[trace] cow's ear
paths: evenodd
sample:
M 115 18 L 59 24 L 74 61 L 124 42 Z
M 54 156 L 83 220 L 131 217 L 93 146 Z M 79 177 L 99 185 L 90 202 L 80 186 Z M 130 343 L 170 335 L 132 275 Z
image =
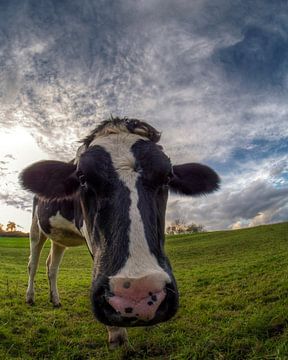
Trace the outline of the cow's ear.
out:
M 209 167 L 201 164 L 193 163 L 186 163 L 188 164 L 176 165 L 173 166 L 173 177 L 169 183 L 169 187 L 171 191 L 181 194 L 190 195 L 201 195 L 205 194 L 210 193 L 219 189 L 220 183 L 220 179 L 216 172 Z
M 19 177 L 21 185 L 26 189 L 31 191 L 40 197 L 47 199 L 55 199 L 70 196 L 78 190 L 79 186 L 79 182 L 75 173 L 76 171 L 76 165 L 59 161 L 42 161 L 35 163 L 23 170 Z

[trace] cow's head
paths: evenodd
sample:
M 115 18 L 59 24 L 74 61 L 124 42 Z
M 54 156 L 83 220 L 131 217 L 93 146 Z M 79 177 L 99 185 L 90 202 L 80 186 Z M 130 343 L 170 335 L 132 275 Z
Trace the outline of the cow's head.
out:
M 217 189 L 219 185 L 219 178 L 213 170 L 206 166 L 194 163 L 173 166 L 157 142 L 160 138 L 160 134 L 148 124 L 137 120 L 115 119 L 104 122 L 85 139 L 78 151 L 74 163 L 67 163 L 56 161 L 42 161 L 34 164 L 24 170 L 21 176 L 23 186 L 44 199 L 60 199 L 71 196 L 79 196 L 84 220 L 83 233 L 90 251 L 94 258 L 94 267 L 92 289 L 92 300 L 95 316 L 106 325 L 127 326 L 151 325 L 170 319 L 175 313 L 178 306 L 178 294 L 176 284 L 169 261 L 164 252 L 164 237 L 166 204 L 169 191 L 190 196 L 209 193 Z

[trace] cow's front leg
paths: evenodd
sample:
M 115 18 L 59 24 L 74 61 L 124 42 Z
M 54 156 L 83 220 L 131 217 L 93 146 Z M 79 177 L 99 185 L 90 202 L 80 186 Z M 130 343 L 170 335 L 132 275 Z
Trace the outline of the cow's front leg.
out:
M 41 252 L 44 244 L 46 240 L 46 236 L 45 236 L 40 232 L 36 221 L 36 217 L 34 216 L 30 232 L 30 254 L 28 266 L 28 272 L 29 276 L 28 287 L 26 293 L 26 302 L 30 305 L 34 305 L 34 281 L 38 265 Z
M 126 329 L 126 328 L 121 327 L 107 326 L 108 333 L 109 337 L 109 347 L 111 350 L 116 348 L 122 345 L 127 343 L 128 339 L 128 335 Z
M 46 262 L 47 272 L 48 277 L 49 281 L 50 291 L 50 299 L 53 304 L 54 307 L 59 307 L 61 306 L 57 285 L 57 276 L 60 264 L 64 254 L 65 248 L 65 247 L 59 245 L 53 242 L 52 241 L 51 248 L 51 249 Z

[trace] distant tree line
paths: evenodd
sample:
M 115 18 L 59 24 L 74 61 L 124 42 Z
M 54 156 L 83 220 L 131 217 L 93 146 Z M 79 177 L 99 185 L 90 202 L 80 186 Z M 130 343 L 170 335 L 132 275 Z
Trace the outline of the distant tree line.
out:
M 194 223 L 188 224 L 186 224 L 183 220 L 177 219 L 166 228 L 166 233 L 169 234 L 176 235 L 174 234 L 196 233 L 203 232 L 205 231 L 204 226 L 200 224 L 198 225 Z
M 0 236 L 3 237 L 26 237 L 30 234 L 26 233 L 25 233 L 18 229 L 22 228 L 21 226 L 12 221 L 8 221 L 6 227 L 2 224 L 0 224 Z
M 12 221 L 8 221 L 8 222 L 6 226 L 6 231 L 9 232 L 9 231 L 11 232 L 16 231 L 17 226 L 15 222 Z M 0 232 L 4 232 L 5 231 L 4 229 L 4 225 L 2 224 L 0 224 Z

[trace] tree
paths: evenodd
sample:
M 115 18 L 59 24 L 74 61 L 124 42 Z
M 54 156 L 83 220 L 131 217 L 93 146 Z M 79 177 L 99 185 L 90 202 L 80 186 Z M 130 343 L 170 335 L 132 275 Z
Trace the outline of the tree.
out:
M 192 223 L 189 225 L 185 224 L 185 222 L 179 219 L 176 219 L 171 225 L 166 228 L 166 233 L 176 235 L 174 234 L 196 233 L 205 231 L 203 225 Z
M 180 219 L 176 219 L 171 225 L 166 228 L 166 233 L 169 234 L 178 234 L 185 233 L 187 227 L 184 221 Z
M 10 231 L 11 232 L 16 231 L 16 223 L 11 221 L 10 220 L 7 224 L 6 229 L 6 231 Z
M 4 230 L 4 225 L 2 224 L 0 224 L 0 232 L 3 232 Z
M 204 230 L 204 226 L 200 224 L 198 225 L 193 223 L 189 225 L 188 224 L 186 231 L 189 233 L 194 233 L 203 232 Z

